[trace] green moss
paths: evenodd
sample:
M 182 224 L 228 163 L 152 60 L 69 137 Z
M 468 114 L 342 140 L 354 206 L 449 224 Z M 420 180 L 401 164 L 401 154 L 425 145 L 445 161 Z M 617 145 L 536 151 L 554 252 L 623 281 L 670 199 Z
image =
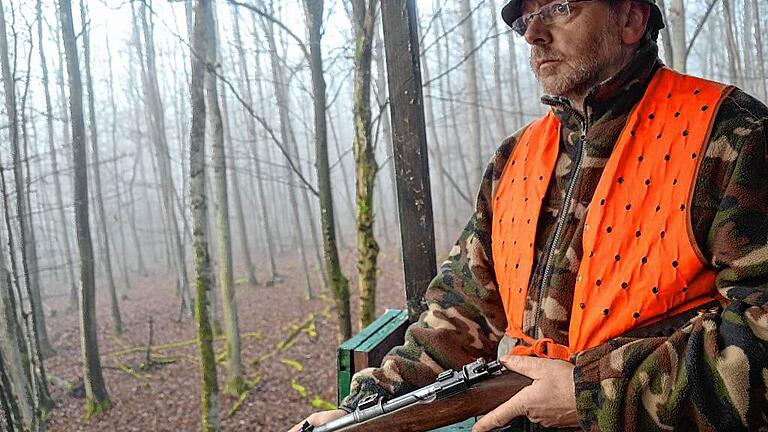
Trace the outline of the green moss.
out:
M 292 389 L 298 393 L 302 398 L 307 398 L 308 396 L 307 392 L 305 387 L 301 385 L 294 379 L 292 379 L 290 384 Z
M 225 394 L 236 397 L 240 397 L 249 390 L 250 387 L 248 382 L 241 376 L 236 376 L 231 378 L 226 382 L 223 390 Z
M 97 401 L 91 398 L 87 398 L 86 403 L 86 411 L 85 418 L 86 422 L 90 420 L 93 416 L 105 411 L 111 407 L 111 401 L 107 398 L 100 401 Z
M 281 363 L 289 367 L 290 367 L 299 372 L 303 371 L 304 367 L 304 365 L 298 361 L 292 359 L 284 358 L 280 360 Z
M 330 402 L 323 399 L 320 396 L 316 395 L 310 400 L 310 405 L 314 408 L 320 410 L 331 410 L 338 409 L 336 405 Z

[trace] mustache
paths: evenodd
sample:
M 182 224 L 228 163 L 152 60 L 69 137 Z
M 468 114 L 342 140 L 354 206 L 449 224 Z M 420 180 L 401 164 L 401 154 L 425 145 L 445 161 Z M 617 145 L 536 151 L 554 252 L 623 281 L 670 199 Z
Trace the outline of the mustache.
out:
M 564 56 L 553 49 L 549 47 L 535 46 L 531 48 L 530 56 L 530 60 L 531 64 L 537 66 L 541 63 L 545 61 L 556 60 L 562 60 Z

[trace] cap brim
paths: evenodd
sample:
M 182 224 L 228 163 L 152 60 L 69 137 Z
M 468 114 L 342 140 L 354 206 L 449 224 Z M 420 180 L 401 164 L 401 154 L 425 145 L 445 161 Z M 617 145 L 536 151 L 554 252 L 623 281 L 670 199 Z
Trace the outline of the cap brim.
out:
M 520 7 L 521 7 L 522 0 L 510 0 L 502 9 L 501 14 L 502 18 L 507 25 L 511 27 L 515 20 L 520 17 L 521 13 Z M 649 24 L 654 28 L 658 30 L 664 28 L 665 26 L 661 12 L 657 5 L 652 1 L 644 1 L 653 7 L 651 9 L 651 14 L 649 20 Z
M 502 8 L 501 15 L 505 23 L 511 28 L 513 23 L 520 15 L 520 6 L 521 0 L 513 0 L 509 2 Z

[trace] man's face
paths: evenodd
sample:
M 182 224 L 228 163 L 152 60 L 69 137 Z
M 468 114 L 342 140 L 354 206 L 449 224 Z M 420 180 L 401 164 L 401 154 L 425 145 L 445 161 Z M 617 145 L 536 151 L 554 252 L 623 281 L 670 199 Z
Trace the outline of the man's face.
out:
M 582 98 L 589 89 L 613 75 L 622 63 L 622 44 L 616 16 L 610 9 L 607 2 L 597 0 L 570 4 L 571 14 L 560 23 L 554 23 L 546 27 L 537 16 L 529 25 L 525 35 L 526 41 L 531 45 L 530 62 L 531 68 L 545 93 L 571 99 Z M 545 1 L 526 1 L 523 6 L 523 13 L 530 13 L 538 11 L 540 7 L 553 2 Z M 554 0 L 559 3 L 564 0 Z

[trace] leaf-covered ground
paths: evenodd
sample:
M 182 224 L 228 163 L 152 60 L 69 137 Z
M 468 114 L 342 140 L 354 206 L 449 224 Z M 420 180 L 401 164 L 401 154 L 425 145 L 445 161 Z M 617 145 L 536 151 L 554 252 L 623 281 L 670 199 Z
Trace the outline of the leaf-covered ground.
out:
M 103 285 L 99 286 L 97 309 L 101 357 L 112 408 L 86 422 L 81 389 L 82 373 L 77 315 L 63 313 L 66 297 L 58 297 L 46 302 L 49 336 L 58 354 L 46 361 L 49 378 L 56 383 L 50 387 L 57 404 L 47 423 L 50 431 L 199 431 L 199 373 L 194 321 L 188 316 L 177 322 L 179 303 L 175 295 L 175 281 L 169 274 L 143 277 L 133 274 L 132 285 L 120 304 L 125 330 L 118 338 L 112 331 L 108 300 Z M 284 431 L 317 408 L 335 402 L 336 392 L 335 358 L 337 321 L 329 299 L 318 296 L 308 302 L 299 260 L 287 255 L 278 262 L 283 281 L 274 287 L 249 286 L 239 271 L 237 289 L 243 361 L 247 379 L 256 383 L 232 414 L 228 415 L 239 401 L 233 397 L 221 395 L 222 429 L 226 431 Z M 399 257 L 395 250 L 382 254 L 377 309 L 380 314 L 387 308 L 404 308 L 404 302 Z M 355 298 L 356 274 L 354 270 L 354 255 L 348 253 L 345 258 L 345 268 Z M 152 367 L 147 367 L 146 354 L 151 316 L 153 331 Z M 226 369 L 222 361 L 219 365 L 219 384 L 223 383 Z M 314 291 L 319 294 L 321 284 L 313 273 Z M 223 339 L 216 341 L 216 353 L 223 353 Z M 267 278 L 267 269 L 257 269 L 258 277 Z M 286 347 L 285 341 L 292 335 L 296 335 Z

